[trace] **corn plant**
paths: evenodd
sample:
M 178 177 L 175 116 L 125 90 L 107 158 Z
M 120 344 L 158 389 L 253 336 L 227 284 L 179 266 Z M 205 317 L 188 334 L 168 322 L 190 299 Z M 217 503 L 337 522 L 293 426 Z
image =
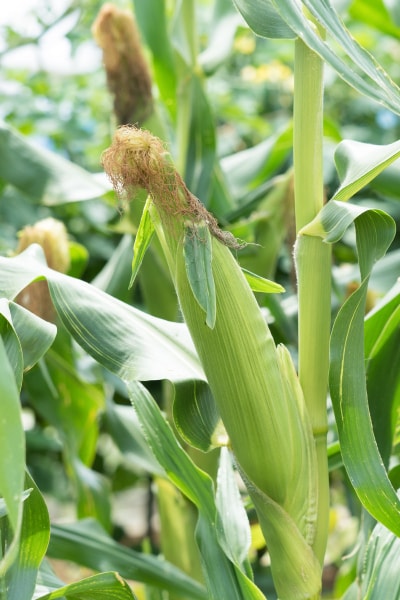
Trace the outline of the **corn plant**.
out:
M 1 533 L 0 598 L 21 600 L 63 598 L 237 599 L 315 600 L 322 597 L 322 576 L 329 532 L 330 502 L 329 471 L 344 466 L 350 492 L 359 504 L 362 522 L 357 543 L 358 561 L 341 594 L 344 600 L 359 598 L 392 599 L 400 598 L 399 560 L 400 502 L 398 498 L 399 284 L 394 280 L 370 311 L 368 307 L 372 269 L 390 248 L 396 233 L 396 221 L 379 207 L 356 201 L 348 202 L 390 166 L 396 182 L 400 142 L 382 145 L 342 139 L 334 152 L 339 188 L 326 200 L 323 175 L 324 67 L 326 63 L 353 89 L 400 115 L 400 91 L 372 55 L 354 40 L 330 2 L 302 1 L 216 0 L 213 18 L 217 24 L 202 54 L 197 46 L 194 0 L 176 1 L 172 17 L 163 0 L 134 1 L 135 24 L 130 13 L 106 4 L 92 28 L 103 53 L 108 86 L 113 97 L 116 131 L 101 160 L 123 212 L 122 227 L 134 232 L 132 274 L 119 268 L 129 260 L 130 238 L 126 233 L 111 260 L 90 284 L 77 277 L 83 250 L 69 248 L 64 227 L 48 218 L 22 233 L 16 255 L 0 258 L 1 319 L 0 520 Z M 217 160 L 216 130 L 204 79 L 224 63 L 230 50 L 221 41 L 221 30 L 232 41 L 240 16 L 259 37 L 292 40 L 294 55 L 294 122 L 271 143 L 253 148 L 222 161 Z M 93 468 L 102 430 L 134 471 L 151 473 L 158 500 L 163 558 L 126 548 L 112 539 L 109 481 Z M 46 205 L 110 196 L 110 185 L 47 151 L 39 151 L 7 125 L 1 128 L 3 151 L 1 178 Z M 50 526 L 46 503 L 26 464 L 20 397 L 57 431 L 61 459 L 76 496 L 77 523 Z M 292 239 L 297 298 L 297 334 L 275 295 L 285 291 L 273 279 L 281 246 L 291 232 L 289 213 L 294 215 Z M 332 247 L 350 233 L 355 236 L 358 272 L 357 284 L 341 293 L 332 268 Z M 250 514 L 260 527 L 270 563 L 272 588 L 267 590 L 252 572 Z M 66 586 L 55 576 L 45 556 L 75 561 L 100 573 Z M 147 310 L 138 309 L 120 292 L 119 277 L 130 287 L 139 288 Z M 255 213 L 265 202 L 272 214 L 267 224 Z M 259 237 L 249 236 L 248 215 L 254 216 Z M 25 163 L 25 178 L 15 166 L 15 154 Z M 140 34 L 153 64 L 141 52 Z M 141 581 L 145 588 L 130 587 L 126 580 Z M 334 408 L 334 426 L 329 421 L 328 403 Z M 279 174 L 268 166 L 278 160 Z M 292 166 L 286 166 L 292 148 Z M 147 382 L 162 382 L 155 389 Z

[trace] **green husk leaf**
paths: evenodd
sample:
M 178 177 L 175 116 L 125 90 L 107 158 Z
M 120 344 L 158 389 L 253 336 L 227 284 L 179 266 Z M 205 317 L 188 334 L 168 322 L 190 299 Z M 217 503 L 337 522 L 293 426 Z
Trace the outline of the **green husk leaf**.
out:
M 208 452 L 212 449 L 223 445 L 227 445 L 229 441 L 209 386 L 204 382 L 184 382 L 175 385 L 175 397 L 173 405 L 173 415 L 175 424 L 182 438 L 190 444 L 204 452 Z
M 187 276 L 194 296 L 197 301 L 206 314 L 206 323 L 209 328 L 213 329 L 215 325 L 216 315 L 216 302 L 215 287 L 212 269 L 212 243 L 210 231 L 206 224 L 196 225 L 193 224 L 185 227 L 185 234 L 183 247 L 184 253 Z
M 129 289 L 132 287 L 143 260 L 146 251 L 152 239 L 154 232 L 154 226 L 148 209 L 151 199 L 148 198 L 145 205 L 136 235 L 133 249 L 132 272 L 131 278 L 129 284 Z

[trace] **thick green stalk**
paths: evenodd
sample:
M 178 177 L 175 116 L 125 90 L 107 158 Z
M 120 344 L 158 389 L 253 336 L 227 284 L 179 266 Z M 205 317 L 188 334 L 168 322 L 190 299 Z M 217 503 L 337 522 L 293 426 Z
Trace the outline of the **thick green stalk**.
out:
M 328 528 L 329 502 L 328 470 L 326 448 L 327 418 L 326 402 L 328 383 L 329 357 L 331 261 L 330 247 L 319 239 L 301 235 L 301 228 L 311 221 L 322 208 L 324 195 L 323 186 L 322 144 L 323 140 L 323 61 L 299 39 L 295 43 L 295 97 L 294 120 L 294 176 L 296 227 L 298 234 L 295 253 L 298 282 L 299 314 L 299 376 L 311 422 L 317 451 L 318 473 L 318 514 L 316 535 L 313 548 L 322 565 L 325 552 Z

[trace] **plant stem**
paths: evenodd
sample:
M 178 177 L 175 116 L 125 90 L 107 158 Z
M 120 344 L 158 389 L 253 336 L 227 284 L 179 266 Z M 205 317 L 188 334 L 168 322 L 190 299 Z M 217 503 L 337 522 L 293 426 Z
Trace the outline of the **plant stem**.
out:
M 316 531 L 313 549 L 322 565 L 326 547 L 329 511 L 329 494 L 327 453 L 326 449 L 327 417 L 326 403 L 328 383 L 329 359 L 331 260 L 330 246 L 319 239 L 299 234 L 297 239 L 295 253 L 298 283 L 299 315 L 299 376 L 311 422 L 316 446 L 318 469 L 318 507 Z M 295 93 L 294 122 L 294 177 L 296 224 L 297 232 L 317 215 L 323 205 L 323 173 L 322 154 L 323 132 L 323 61 L 299 39 L 295 43 Z

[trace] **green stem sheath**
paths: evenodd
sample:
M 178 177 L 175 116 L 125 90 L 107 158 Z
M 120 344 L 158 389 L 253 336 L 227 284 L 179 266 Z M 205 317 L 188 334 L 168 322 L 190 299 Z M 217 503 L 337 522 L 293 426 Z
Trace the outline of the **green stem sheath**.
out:
M 329 502 L 328 468 L 326 444 L 327 422 L 326 400 L 327 396 L 329 364 L 331 260 L 331 248 L 320 239 L 302 235 L 300 231 L 322 209 L 324 196 L 323 185 L 322 145 L 323 141 L 323 61 L 299 39 L 295 43 L 294 169 L 296 227 L 298 235 L 295 251 L 298 285 L 299 313 L 299 376 L 311 422 L 316 446 L 318 469 L 318 514 L 316 534 L 313 549 L 322 565 L 325 552 L 328 532 Z

